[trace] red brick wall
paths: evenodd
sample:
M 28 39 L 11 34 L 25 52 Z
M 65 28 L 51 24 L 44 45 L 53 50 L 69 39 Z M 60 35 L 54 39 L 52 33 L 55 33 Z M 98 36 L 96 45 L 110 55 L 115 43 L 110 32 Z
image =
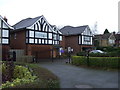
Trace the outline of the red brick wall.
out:
M 72 53 L 76 53 L 80 51 L 81 49 L 80 50 L 80 45 L 78 43 L 78 36 L 77 35 L 75 36 L 66 36 L 65 39 L 65 46 L 66 48 L 70 46 L 71 47 L 73 48 L 74 52 Z
M 27 55 L 33 55 L 37 57 L 39 59 L 46 59 L 51 58 L 52 52 L 51 54 L 52 46 L 48 45 L 29 45 L 31 44 L 27 45 L 28 49 L 27 47 Z
M 10 48 L 9 45 L 2 45 L 2 60 L 4 60 L 8 57 L 8 53 Z
M 65 36 L 63 36 L 62 39 L 62 41 L 60 41 L 60 47 L 61 45 L 64 49 L 65 47 Z
M 10 44 L 11 49 L 25 49 L 26 48 L 25 39 L 25 31 L 20 31 L 16 33 L 16 40 L 14 36 L 15 33 L 11 33 L 11 37 Z

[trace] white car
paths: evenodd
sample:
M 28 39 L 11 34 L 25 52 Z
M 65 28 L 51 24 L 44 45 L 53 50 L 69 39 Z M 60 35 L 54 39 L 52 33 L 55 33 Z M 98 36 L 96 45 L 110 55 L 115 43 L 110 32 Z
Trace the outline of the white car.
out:
M 90 51 L 90 53 L 105 53 L 103 51 L 99 50 L 94 50 Z

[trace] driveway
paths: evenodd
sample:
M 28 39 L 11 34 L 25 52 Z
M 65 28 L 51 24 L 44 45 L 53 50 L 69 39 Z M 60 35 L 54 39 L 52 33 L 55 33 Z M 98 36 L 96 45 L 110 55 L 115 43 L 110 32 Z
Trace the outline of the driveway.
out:
M 46 68 L 55 74 L 60 80 L 60 84 L 61 88 L 82 88 L 80 87 L 87 88 L 87 87 L 94 88 L 118 88 L 118 72 L 116 71 L 108 71 L 98 70 L 86 68 L 77 67 L 72 65 L 68 64 L 65 63 L 65 60 L 57 60 L 53 62 L 41 62 L 38 64 L 42 67 Z

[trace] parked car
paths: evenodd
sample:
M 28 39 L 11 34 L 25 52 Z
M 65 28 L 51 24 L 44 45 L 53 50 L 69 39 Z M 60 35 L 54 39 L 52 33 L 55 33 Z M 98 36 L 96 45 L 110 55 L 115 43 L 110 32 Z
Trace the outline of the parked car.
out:
M 100 50 L 93 50 L 89 52 L 92 53 L 106 53 Z

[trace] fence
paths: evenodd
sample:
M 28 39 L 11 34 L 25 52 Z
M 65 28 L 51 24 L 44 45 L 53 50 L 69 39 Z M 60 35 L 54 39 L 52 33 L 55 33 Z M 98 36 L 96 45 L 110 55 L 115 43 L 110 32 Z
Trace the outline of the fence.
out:
M 10 53 L 11 52 L 15 51 L 16 53 L 16 62 L 32 62 L 33 60 L 33 56 L 29 56 L 25 55 L 25 54 L 24 50 L 18 49 L 10 49 Z

